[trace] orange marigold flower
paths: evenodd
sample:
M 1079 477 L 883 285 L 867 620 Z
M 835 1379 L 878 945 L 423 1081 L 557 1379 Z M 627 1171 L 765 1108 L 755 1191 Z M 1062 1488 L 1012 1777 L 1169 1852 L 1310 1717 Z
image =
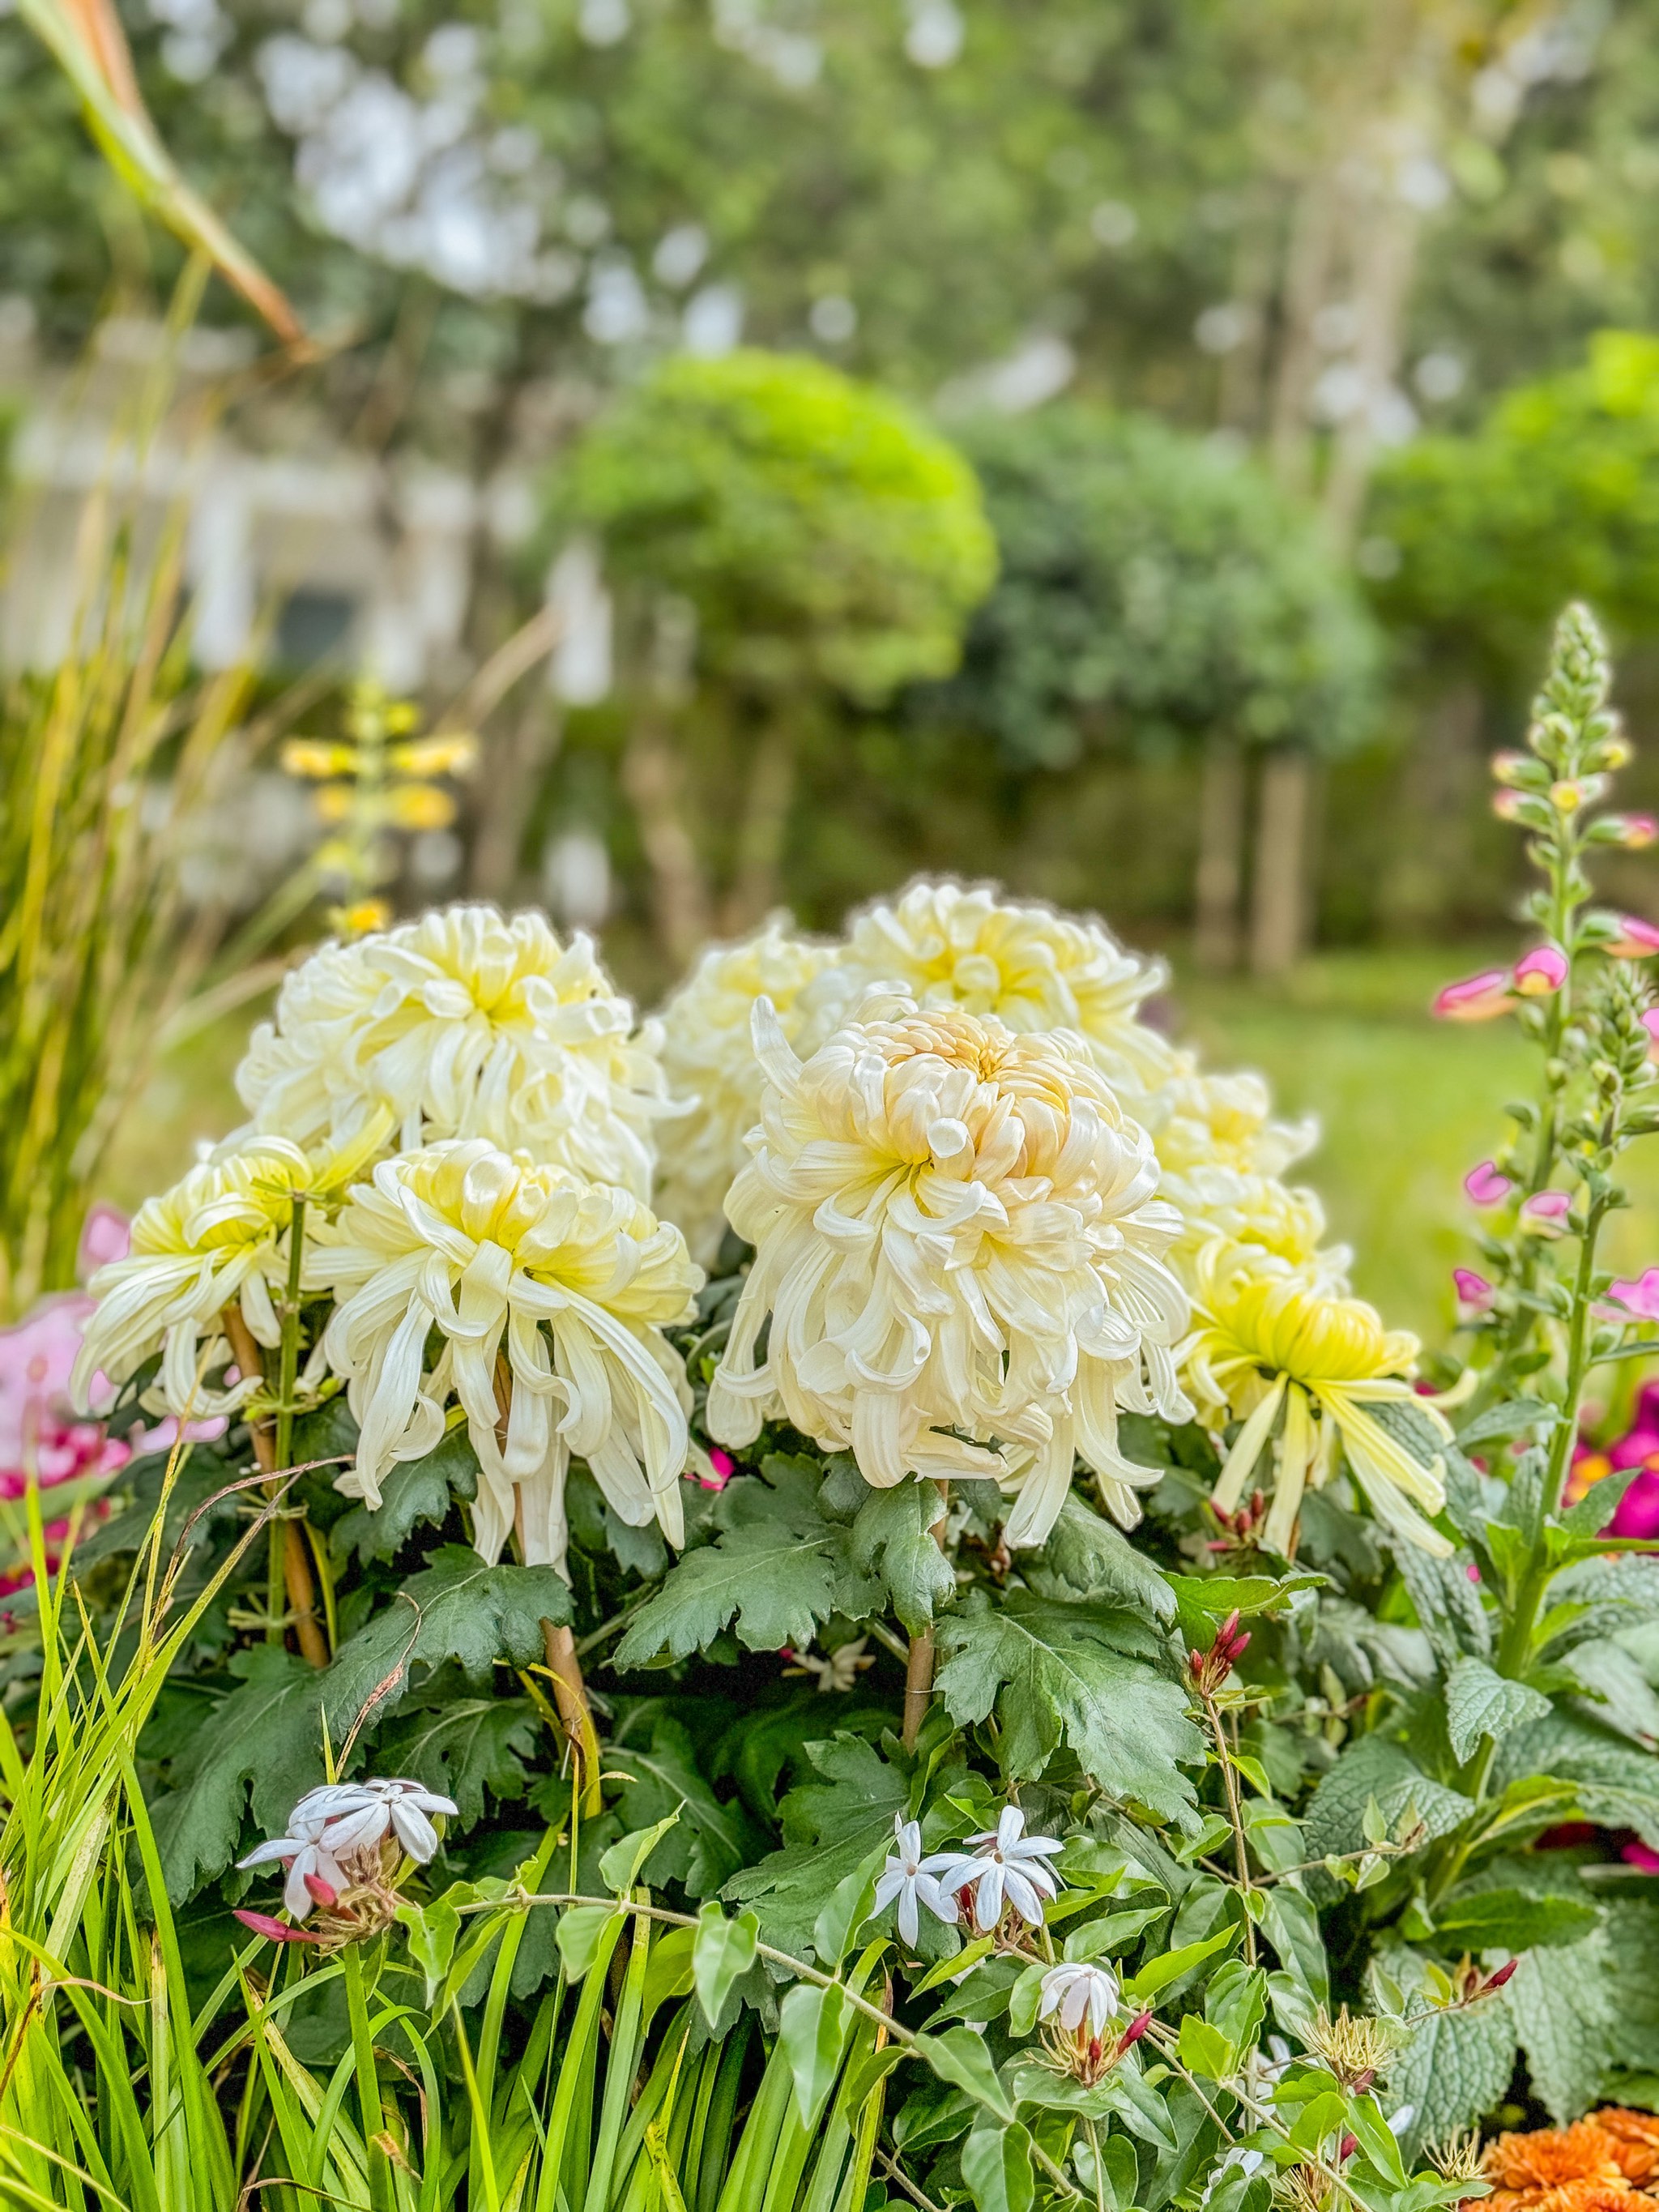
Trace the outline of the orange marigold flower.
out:
M 1640 2189 L 1648 2187 L 1659 2174 L 1659 2115 L 1631 2108 L 1606 2107 L 1591 2115 L 1591 2123 L 1614 2140 L 1613 2155 L 1625 2178 Z
M 1629 2212 L 1628 2199 L 1636 2193 L 1620 2166 L 1617 2139 L 1593 2121 L 1583 2120 L 1563 2129 L 1502 2134 L 1487 2148 L 1483 2163 L 1486 2174 L 1499 2185 L 1486 2202 L 1489 2212 Z

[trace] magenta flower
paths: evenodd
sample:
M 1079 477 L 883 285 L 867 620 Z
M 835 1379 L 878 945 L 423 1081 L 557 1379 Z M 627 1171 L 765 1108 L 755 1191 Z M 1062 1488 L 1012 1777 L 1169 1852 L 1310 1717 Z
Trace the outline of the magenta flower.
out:
M 1645 1466 L 1627 1488 L 1605 1531 L 1606 1535 L 1637 1541 L 1649 1540 L 1659 1536 L 1659 1464 Z
M 1476 1272 L 1462 1267 L 1452 1270 L 1455 1289 L 1460 1304 L 1469 1310 L 1480 1313 L 1490 1310 L 1495 1296 L 1492 1285 Z
M 712 1448 L 705 1454 L 709 1473 L 697 1473 L 698 1486 L 717 1492 L 725 1488 L 736 1471 L 736 1463 L 730 1455 L 719 1448 Z
M 1465 1176 L 1463 1185 L 1467 1196 L 1478 1206 L 1490 1206 L 1500 1204 L 1516 1187 L 1510 1178 L 1502 1173 L 1492 1161 L 1487 1160 L 1480 1164 Z
M 1608 1297 L 1632 1316 L 1645 1322 L 1659 1322 L 1659 1266 L 1647 1269 L 1638 1279 L 1616 1279 L 1609 1285 Z
M 1557 946 L 1547 944 L 1534 947 L 1518 962 L 1513 974 L 1516 991 L 1526 996 L 1547 996 L 1559 990 L 1568 977 L 1569 963 Z
M 1519 1215 L 1520 1226 L 1528 1233 L 1549 1237 L 1559 1236 L 1566 1225 L 1571 1206 L 1571 1195 L 1566 1192 L 1547 1189 L 1533 1194 L 1522 1202 Z
M 1492 969 L 1443 987 L 1433 1001 L 1431 1011 L 1435 1018 L 1468 1022 L 1492 1020 L 1512 1010 L 1510 975 L 1502 969 Z
M 1659 1853 L 1640 1840 L 1632 1840 L 1621 1846 L 1620 1856 L 1623 1862 L 1648 1875 L 1659 1874 Z
M 1650 1060 L 1659 1059 L 1659 1007 L 1650 1007 L 1641 1016 L 1641 1024 L 1647 1032 L 1650 1039 L 1648 1055 Z
M 1624 915 L 1618 920 L 1618 934 L 1607 944 L 1606 950 L 1613 957 L 1626 958 L 1646 958 L 1659 954 L 1659 927 L 1640 917 Z

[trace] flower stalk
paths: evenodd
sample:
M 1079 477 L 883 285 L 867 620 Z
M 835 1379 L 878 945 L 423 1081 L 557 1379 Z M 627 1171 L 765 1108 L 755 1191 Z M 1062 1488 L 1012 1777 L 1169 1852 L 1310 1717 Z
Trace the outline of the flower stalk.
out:
M 268 1480 L 265 1492 L 272 1514 L 267 1603 L 267 1641 L 281 1644 L 291 1620 L 301 1652 L 310 1664 L 319 1668 L 328 1665 L 330 1652 L 318 1613 L 317 1594 L 301 1520 L 283 1515 L 279 1504 L 283 1458 L 278 1450 L 276 1434 L 268 1415 L 250 1416 L 249 1431 L 257 1464 Z M 236 1302 L 223 1310 L 222 1325 L 238 1366 L 245 1375 L 264 1375 L 262 1354 Z M 283 1315 L 284 1337 L 298 1328 L 298 1303 L 291 1303 L 291 1314 Z

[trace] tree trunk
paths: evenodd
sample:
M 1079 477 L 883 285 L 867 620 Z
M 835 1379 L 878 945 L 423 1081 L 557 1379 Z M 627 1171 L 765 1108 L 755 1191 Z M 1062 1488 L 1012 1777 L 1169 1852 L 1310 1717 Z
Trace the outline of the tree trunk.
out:
M 622 760 L 623 787 L 635 811 L 650 875 L 653 915 L 659 943 L 675 969 L 684 969 L 711 935 L 710 896 L 705 872 L 690 828 L 684 798 L 684 763 L 669 719 L 658 701 L 641 701 Z
M 1263 762 L 1260 788 L 1254 876 L 1250 963 L 1253 973 L 1264 976 L 1282 975 L 1294 966 L 1303 951 L 1305 925 L 1306 831 L 1310 809 L 1310 763 L 1305 751 L 1285 746 L 1269 752 Z
M 796 777 L 797 759 L 795 730 L 787 711 L 774 709 L 768 714 L 751 760 L 747 804 L 738 833 L 733 881 L 721 911 L 721 927 L 726 935 L 738 936 L 758 926 L 776 903 Z
M 1245 823 L 1243 757 L 1237 739 L 1219 732 L 1211 736 L 1205 747 L 1199 811 L 1199 845 L 1195 880 L 1194 956 L 1200 969 L 1214 973 L 1226 973 L 1237 965 Z
M 1427 937 L 1441 931 L 1467 894 L 1474 823 L 1486 778 L 1481 744 L 1483 699 L 1478 684 L 1463 677 L 1425 707 L 1400 781 L 1389 844 L 1390 860 L 1380 886 L 1378 905 L 1384 927 L 1392 933 Z

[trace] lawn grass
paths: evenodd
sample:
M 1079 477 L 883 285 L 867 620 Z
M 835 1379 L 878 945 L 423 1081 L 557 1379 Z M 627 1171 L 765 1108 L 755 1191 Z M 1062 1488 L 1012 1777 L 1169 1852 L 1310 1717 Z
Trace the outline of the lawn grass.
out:
M 1492 1153 L 1506 1132 L 1504 1102 L 1528 1091 L 1536 1078 L 1533 1055 L 1508 1022 L 1467 1027 L 1431 1023 L 1425 1010 L 1437 984 L 1480 959 L 1394 951 L 1318 955 L 1281 986 L 1181 977 L 1174 992 L 1176 1027 L 1200 1046 L 1211 1066 L 1256 1067 L 1268 1078 L 1286 1115 L 1316 1114 L 1324 1133 L 1319 1150 L 1297 1173 L 1322 1193 L 1334 1236 L 1355 1247 L 1355 1286 L 1393 1322 L 1437 1340 L 1452 1321 L 1450 1268 L 1474 1257 L 1468 1239 L 1474 1218 L 1460 1187 L 1468 1167 Z M 230 1077 L 258 1009 L 244 1009 L 202 1032 L 163 1063 L 118 1133 L 104 1185 L 112 1201 L 131 1208 L 188 1166 L 198 1139 L 221 1137 L 241 1118 Z M 1659 1260 L 1659 1141 L 1637 1148 L 1626 1180 L 1634 1204 L 1611 1224 L 1606 1249 L 1620 1272 L 1635 1272 Z

